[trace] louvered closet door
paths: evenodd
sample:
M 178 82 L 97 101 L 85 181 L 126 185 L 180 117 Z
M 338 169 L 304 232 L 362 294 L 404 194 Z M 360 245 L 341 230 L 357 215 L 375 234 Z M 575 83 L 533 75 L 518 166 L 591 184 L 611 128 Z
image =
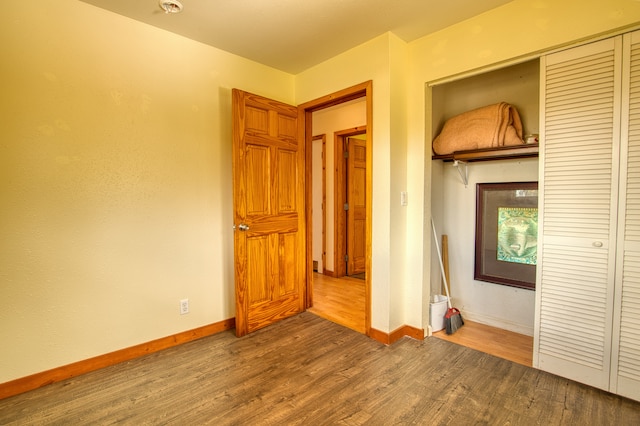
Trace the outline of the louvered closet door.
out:
M 534 355 L 534 365 L 543 370 L 603 389 L 609 388 L 615 259 L 615 225 L 617 217 L 617 191 L 620 115 L 620 37 L 579 47 L 544 57 L 541 61 L 541 130 L 542 136 L 540 187 L 540 226 L 542 235 L 539 254 Z
M 625 35 L 623 54 L 623 88 L 622 131 L 620 205 L 618 233 L 616 292 L 611 391 L 640 401 L 640 32 Z

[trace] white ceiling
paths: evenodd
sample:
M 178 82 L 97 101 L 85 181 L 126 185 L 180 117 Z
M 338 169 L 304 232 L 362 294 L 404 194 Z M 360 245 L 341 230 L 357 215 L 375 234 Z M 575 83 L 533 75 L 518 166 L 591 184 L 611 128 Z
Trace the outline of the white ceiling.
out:
M 179 14 L 166 14 L 160 9 L 158 0 L 81 0 L 93 5 L 201 42 L 292 74 L 296 74 L 377 36 L 390 31 L 408 42 L 507 3 L 512 0 L 180 0 L 185 9 Z

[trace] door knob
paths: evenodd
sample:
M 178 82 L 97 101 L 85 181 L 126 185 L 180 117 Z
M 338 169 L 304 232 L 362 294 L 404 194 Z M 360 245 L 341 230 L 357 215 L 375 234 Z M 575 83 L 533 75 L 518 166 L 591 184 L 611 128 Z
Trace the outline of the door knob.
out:
M 249 226 L 243 223 L 242 223 L 238 225 L 238 229 L 242 231 L 246 231 L 249 230 Z

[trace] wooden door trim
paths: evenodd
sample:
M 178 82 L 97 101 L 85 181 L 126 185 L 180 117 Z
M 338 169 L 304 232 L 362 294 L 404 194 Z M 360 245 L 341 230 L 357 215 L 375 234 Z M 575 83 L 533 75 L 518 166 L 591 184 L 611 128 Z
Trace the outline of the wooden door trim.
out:
M 367 132 L 366 141 L 367 147 L 366 158 L 367 162 L 366 181 L 366 214 L 368 218 L 372 218 L 372 158 L 373 104 L 372 81 L 370 80 L 299 105 L 301 123 L 298 129 L 299 135 L 305 142 L 306 169 L 305 173 L 306 201 L 306 218 L 310 217 L 312 204 L 312 193 L 310 184 L 311 180 L 312 164 L 311 146 L 312 142 L 312 112 L 352 100 L 365 97 L 366 103 L 366 114 Z M 366 333 L 369 337 L 371 330 L 371 284 L 372 276 L 371 272 L 372 244 L 372 220 L 368 220 L 366 232 L 366 271 L 365 300 L 365 325 Z M 312 293 L 313 278 L 312 257 L 312 221 L 306 220 L 306 254 L 307 264 L 306 273 L 307 279 L 306 308 L 313 306 Z
M 323 207 L 322 214 L 322 271 L 323 275 L 327 267 L 325 267 L 326 263 L 326 208 L 327 204 L 326 199 L 327 199 L 326 194 L 326 135 L 323 135 L 322 140 L 322 203 Z
M 316 271 L 321 274 L 325 274 L 326 252 L 326 183 L 326 134 L 321 134 L 312 137 L 312 141 L 321 141 L 322 145 L 322 157 L 321 161 L 322 165 L 322 217 L 321 221 L 322 223 L 322 251 L 321 255 L 322 265 L 322 270 Z

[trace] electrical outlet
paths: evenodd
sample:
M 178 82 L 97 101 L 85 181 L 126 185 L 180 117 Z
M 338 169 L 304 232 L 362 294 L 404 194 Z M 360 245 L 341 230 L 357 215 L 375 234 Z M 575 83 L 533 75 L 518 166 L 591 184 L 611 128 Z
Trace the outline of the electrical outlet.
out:
M 180 313 L 181 315 L 188 314 L 189 312 L 189 299 L 183 299 L 181 300 L 180 301 Z

